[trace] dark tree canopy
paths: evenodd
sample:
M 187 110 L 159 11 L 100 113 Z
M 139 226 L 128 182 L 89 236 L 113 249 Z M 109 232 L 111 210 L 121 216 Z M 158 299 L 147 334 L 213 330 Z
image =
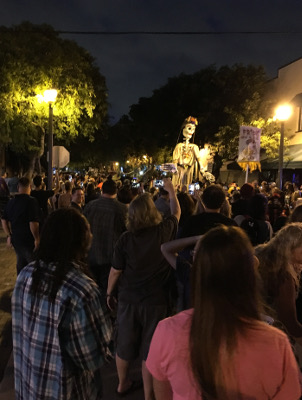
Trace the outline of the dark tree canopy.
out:
M 171 152 L 177 142 L 182 140 L 180 129 L 183 120 L 190 115 L 198 118 L 199 124 L 196 131 L 195 143 L 199 145 L 209 142 L 218 146 L 221 154 L 225 157 L 234 156 L 237 151 L 239 127 L 244 124 L 248 125 L 254 120 L 267 117 L 268 104 L 266 100 L 267 78 L 262 66 L 247 65 L 249 66 L 235 65 L 231 67 L 225 66 L 218 69 L 214 65 L 190 75 L 184 74 L 169 79 L 166 85 L 154 91 L 152 96 L 148 98 L 140 98 L 138 104 L 132 105 L 128 117 L 124 117 L 114 128 L 112 135 L 120 144 L 121 151 L 126 148 L 129 154 L 131 146 L 133 152 L 140 150 L 147 153 L 156 159 L 156 154 L 160 148 L 167 147 Z

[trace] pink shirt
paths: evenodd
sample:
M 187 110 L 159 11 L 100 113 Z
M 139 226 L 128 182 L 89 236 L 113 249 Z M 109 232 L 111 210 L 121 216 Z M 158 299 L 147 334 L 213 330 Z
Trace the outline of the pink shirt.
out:
M 243 400 L 266 400 L 270 399 L 281 400 L 298 400 L 301 395 L 301 389 L 299 381 L 300 373 L 289 342 L 286 335 L 279 330 L 264 323 L 259 323 L 258 329 L 251 329 L 245 337 L 240 335 L 234 359 L 236 381 Z M 159 322 L 152 340 L 146 365 L 151 374 L 159 381 L 169 381 L 173 391 L 173 400 L 200 400 L 201 398 L 191 372 L 189 358 L 189 334 L 193 309 L 182 312 L 172 317 Z

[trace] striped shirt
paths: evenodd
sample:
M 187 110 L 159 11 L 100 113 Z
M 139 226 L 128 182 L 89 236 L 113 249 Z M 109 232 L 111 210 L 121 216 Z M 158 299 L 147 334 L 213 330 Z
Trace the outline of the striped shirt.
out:
M 100 294 L 96 284 L 75 265 L 66 275 L 56 295 L 54 302 L 50 301 L 47 295 L 41 294 L 33 294 L 31 290 L 34 265 L 32 262 L 20 272 L 12 297 L 12 310 L 13 332 L 15 384 L 16 399 L 35 400 L 39 399 L 48 400 L 70 399 L 75 400 L 91 400 L 101 398 L 101 391 L 100 368 L 110 353 L 108 347 L 111 337 L 111 322 L 101 309 Z M 43 271 L 42 284 L 46 285 L 52 279 L 54 268 L 53 264 L 46 265 L 40 261 Z

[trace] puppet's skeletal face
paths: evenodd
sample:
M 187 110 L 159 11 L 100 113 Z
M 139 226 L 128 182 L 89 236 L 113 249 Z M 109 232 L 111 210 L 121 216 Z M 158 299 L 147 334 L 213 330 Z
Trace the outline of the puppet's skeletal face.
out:
M 187 123 L 183 129 L 183 135 L 185 139 L 191 139 L 191 138 L 195 131 L 195 124 L 188 123 L 188 125 Z

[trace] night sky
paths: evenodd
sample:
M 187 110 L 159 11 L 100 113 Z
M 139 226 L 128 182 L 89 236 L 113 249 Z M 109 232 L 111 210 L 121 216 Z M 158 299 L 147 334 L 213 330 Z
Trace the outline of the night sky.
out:
M 105 76 L 109 93 L 109 101 L 111 105 L 109 112 L 112 123 L 128 112 L 131 105 L 138 102 L 139 98 L 151 96 L 153 91 L 166 83 L 168 78 L 184 73 L 192 73 L 211 65 L 232 65 L 236 63 L 263 65 L 269 77 L 276 76 L 279 68 L 297 59 L 302 57 L 302 0 L 249 0 L 213 0 L 209 1 L 185 0 L 52 0 L 45 1 L 31 0 L 1 0 L 0 25 L 9 27 L 27 21 L 37 24 L 47 23 L 60 31 L 95 31 L 118 32 L 122 31 L 197 32 L 283 32 L 272 34 L 175 35 L 81 35 L 63 34 L 62 38 L 73 39 L 86 49 L 95 57 L 101 73 Z

